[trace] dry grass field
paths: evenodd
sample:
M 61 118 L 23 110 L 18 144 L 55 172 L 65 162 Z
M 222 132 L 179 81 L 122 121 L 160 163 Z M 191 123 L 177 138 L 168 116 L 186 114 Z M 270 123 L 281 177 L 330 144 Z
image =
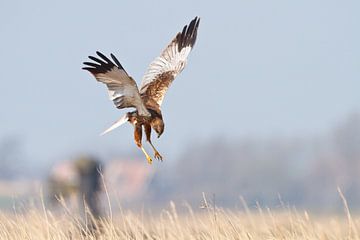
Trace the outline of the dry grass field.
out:
M 210 206 L 206 203 L 200 211 L 193 212 L 190 207 L 186 207 L 187 211 L 179 213 L 175 204 L 171 203 L 168 209 L 155 214 L 134 213 L 130 211 L 120 210 L 114 214 L 110 212 L 108 217 L 98 220 L 93 234 L 85 234 L 86 229 L 77 216 L 64 208 L 64 211 L 53 213 L 47 209 L 28 210 L 24 213 L 0 214 L 0 239 L 19 239 L 24 240 L 29 239 L 36 240 L 49 239 L 53 240 L 72 239 L 151 239 L 165 240 L 180 239 L 189 240 L 196 239 L 200 240 L 211 239 L 252 239 L 256 240 L 277 239 L 331 239 L 335 240 L 346 239 L 359 239 L 360 223 L 360 218 L 352 217 L 347 207 L 346 201 L 343 197 L 345 211 L 343 215 L 335 216 L 317 216 L 307 212 L 284 207 L 284 210 L 276 211 L 259 207 L 255 210 L 250 211 L 245 204 L 243 210 L 227 210 Z

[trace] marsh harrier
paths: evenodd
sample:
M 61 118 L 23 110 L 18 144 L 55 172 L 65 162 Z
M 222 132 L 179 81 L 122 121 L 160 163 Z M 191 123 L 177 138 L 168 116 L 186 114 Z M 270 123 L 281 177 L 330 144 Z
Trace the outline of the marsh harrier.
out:
M 161 105 L 167 90 L 175 78 L 184 68 L 186 64 L 188 55 L 194 46 L 196 40 L 198 27 L 201 19 L 196 16 L 190 23 L 183 28 L 163 51 L 149 66 L 143 78 L 139 89 L 134 79 L 128 74 L 115 56 L 110 54 L 112 61 L 98 50 L 96 53 L 99 57 L 88 56 L 94 62 L 83 62 L 86 66 L 81 69 L 89 71 L 100 82 L 106 84 L 110 98 L 118 109 L 127 108 L 135 108 L 135 111 L 128 112 L 102 133 L 104 134 L 118 127 L 128 121 L 134 126 L 134 138 L 137 145 L 144 153 L 148 162 L 151 163 L 152 159 L 143 147 L 141 142 L 142 136 L 142 130 L 144 129 L 147 140 L 153 149 L 155 158 L 162 161 L 162 157 L 151 142 L 151 129 L 153 129 L 160 137 L 164 130 L 164 123 L 161 110 Z

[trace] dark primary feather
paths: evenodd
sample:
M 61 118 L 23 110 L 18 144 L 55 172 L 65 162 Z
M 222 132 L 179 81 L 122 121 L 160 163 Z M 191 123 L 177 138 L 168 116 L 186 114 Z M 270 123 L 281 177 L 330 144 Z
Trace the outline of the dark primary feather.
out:
M 122 69 L 126 72 L 125 70 L 117 58 L 111 53 L 110 55 L 111 57 L 117 65 L 118 68 L 121 69 Z
M 189 25 L 190 26 L 184 26 L 183 30 L 181 33 L 179 32 L 176 37 L 178 44 L 178 51 L 180 52 L 184 47 L 189 46 L 193 47 L 196 41 L 197 34 L 197 30 L 200 22 L 200 18 L 197 17 L 191 21 Z
M 116 65 L 109 59 L 103 54 L 101 52 L 97 51 L 96 53 L 100 58 L 101 59 L 91 56 L 89 56 L 89 60 L 90 59 L 98 63 L 99 64 L 88 62 L 84 62 L 83 64 L 91 67 L 84 67 L 81 69 L 87 70 L 93 74 L 105 73 L 112 70 L 114 66 L 120 69 L 125 71 L 124 69 L 120 63 L 112 53 L 111 56 L 117 65 Z

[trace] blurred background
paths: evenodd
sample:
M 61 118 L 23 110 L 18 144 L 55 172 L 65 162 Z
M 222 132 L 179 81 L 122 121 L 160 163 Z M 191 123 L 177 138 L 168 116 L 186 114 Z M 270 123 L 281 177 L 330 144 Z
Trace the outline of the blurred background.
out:
M 312 1 L 260 0 L 222 1 L 209 2 L 184 0 L 173 4 L 167 1 L 35 1 L 16 0 L 0 2 L 0 79 L 1 83 L 0 106 L 0 208 L 11 209 L 15 200 L 25 201 L 40 195 L 42 189 L 50 195 L 56 181 L 79 184 L 79 175 L 76 169 L 78 159 L 89 155 L 101 164 L 108 189 L 125 206 L 144 206 L 161 207 L 171 200 L 200 205 L 203 192 L 215 197 L 218 204 L 227 207 L 237 207 L 241 195 L 251 204 L 258 202 L 263 205 L 278 207 L 280 195 L 283 201 L 292 205 L 325 211 L 331 211 L 342 206 L 336 190 L 340 186 L 353 209 L 360 209 L 360 80 L 360 2 L 355 0 L 344 1 L 326 0 Z M 100 138 L 99 134 L 125 112 L 117 110 L 109 100 L 105 86 L 99 83 L 87 72 L 81 70 L 82 62 L 98 50 L 107 54 L 114 53 L 127 71 L 140 83 L 147 66 L 182 28 L 196 16 L 201 17 L 197 43 L 182 74 L 178 76 L 165 98 L 162 108 L 166 127 L 162 137 L 153 141 L 166 161 L 149 165 L 134 143 L 132 127 L 128 124 Z

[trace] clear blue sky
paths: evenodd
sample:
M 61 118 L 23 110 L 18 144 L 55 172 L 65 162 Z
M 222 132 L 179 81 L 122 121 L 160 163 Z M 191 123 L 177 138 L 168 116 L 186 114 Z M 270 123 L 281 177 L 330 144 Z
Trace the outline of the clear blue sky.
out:
M 233 138 L 245 136 L 294 135 L 311 135 L 326 131 L 349 113 L 360 110 L 360 1 L 311 0 L 295 1 L 280 0 L 272 1 L 245 0 L 237 1 L 195 1 L 185 0 L 173 2 L 165 1 L 24 1 L 15 0 L 0 2 L 0 79 L 1 83 L 0 106 L 0 138 L 13 135 L 22 137 L 29 158 L 40 161 L 56 160 L 71 153 L 90 151 L 103 154 L 117 149 L 121 152 L 137 152 L 132 136 L 132 127 L 127 125 L 104 137 L 97 135 L 123 114 L 108 99 L 106 88 L 95 80 L 89 73 L 81 70 L 82 62 L 97 50 L 115 54 L 128 72 L 140 83 L 142 76 L 148 65 L 168 43 L 177 32 L 195 16 L 201 17 L 197 43 L 189 59 L 188 66 L 173 84 L 164 101 L 163 110 L 166 125 L 164 135 L 154 142 L 165 156 L 174 157 L 188 145 L 196 141 L 218 136 Z

